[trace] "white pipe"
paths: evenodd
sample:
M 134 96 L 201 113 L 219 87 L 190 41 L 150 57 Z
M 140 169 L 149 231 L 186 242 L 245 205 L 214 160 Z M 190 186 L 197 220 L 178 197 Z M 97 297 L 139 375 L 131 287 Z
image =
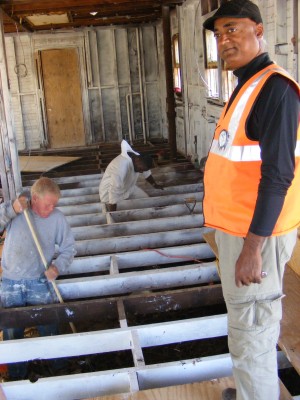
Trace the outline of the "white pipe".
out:
M 136 92 L 132 93 L 128 93 L 126 96 L 126 103 L 127 109 L 128 123 L 129 133 L 130 143 L 132 146 L 133 142 L 133 138 L 136 136 L 132 134 L 135 133 L 134 126 L 133 108 L 132 99 L 133 95 L 139 95 L 140 97 L 141 93 L 139 92 Z M 129 102 L 130 99 L 130 104 Z
M 132 131 L 131 120 L 130 108 L 131 109 L 129 102 L 129 97 L 131 97 L 131 93 L 128 93 L 126 96 L 126 101 L 127 113 L 128 123 L 129 139 L 131 146 L 133 143 Z
M 144 107 L 143 88 L 142 80 L 141 65 L 141 58 L 140 49 L 139 32 L 139 28 L 136 28 L 136 35 L 137 47 L 138 67 L 139 76 L 140 96 L 141 105 L 142 123 L 142 128 L 144 141 L 145 145 L 147 142 L 145 126 L 145 118 Z

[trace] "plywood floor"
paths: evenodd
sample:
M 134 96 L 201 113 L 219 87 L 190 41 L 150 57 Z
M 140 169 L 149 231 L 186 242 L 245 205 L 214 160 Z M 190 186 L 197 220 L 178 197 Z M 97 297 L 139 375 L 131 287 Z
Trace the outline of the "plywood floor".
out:
M 298 234 L 297 243 L 294 250 L 291 258 L 289 262 L 288 261 L 288 265 L 300 276 L 300 228 L 298 228 Z
M 22 172 L 46 172 L 65 164 L 67 164 L 71 162 L 79 159 L 80 157 L 55 156 L 19 156 L 20 170 Z
M 281 324 L 281 332 L 279 341 L 279 345 L 286 354 L 288 359 L 292 364 L 296 371 L 300 374 L 300 306 L 299 308 L 300 300 L 300 277 L 294 270 L 287 266 L 284 279 L 284 292 L 286 296 L 283 300 L 283 318 Z M 298 263 L 300 263 L 299 259 Z
M 199 383 L 188 384 L 176 386 L 155 389 L 142 391 L 130 394 L 122 394 L 111 396 L 105 396 L 92 398 L 87 400 L 172 400 L 176 399 L 185 400 L 220 400 L 222 391 L 228 387 L 234 387 L 233 377 L 226 377 L 228 378 L 217 379 Z M 281 385 L 281 393 L 280 400 L 292 400 L 291 396 L 283 385 Z

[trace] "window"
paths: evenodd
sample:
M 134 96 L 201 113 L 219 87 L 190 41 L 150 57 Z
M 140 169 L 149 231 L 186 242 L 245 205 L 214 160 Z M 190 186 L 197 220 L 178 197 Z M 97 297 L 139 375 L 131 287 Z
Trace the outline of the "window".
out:
M 173 41 L 172 39 L 173 47 L 172 46 L 173 54 L 173 70 L 174 88 L 174 92 L 179 95 L 181 94 L 182 87 L 181 78 L 180 61 L 179 48 L 179 38 L 178 34 L 177 34 L 173 36 Z
M 236 84 L 236 78 L 233 74 L 233 72 L 225 69 L 222 60 L 218 57 L 217 50 L 216 41 L 214 37 L 214 33 L 212 31 L 204 30 L 205 67 L 205 70 L 208 94 L 208 98 L 214 102 L 223 105 L 228 99 Z M 218 0 L 202 0 L 202 14 L 205 19 L 212 15 L 215 11 L 224 1 Z M 206 13 L 210 10 L 209 14 Z

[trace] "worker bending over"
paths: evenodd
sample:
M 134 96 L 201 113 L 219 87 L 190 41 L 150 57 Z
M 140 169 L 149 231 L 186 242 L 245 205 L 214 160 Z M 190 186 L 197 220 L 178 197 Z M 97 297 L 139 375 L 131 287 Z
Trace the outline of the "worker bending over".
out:
M 35 182 L 31 189 L 31 202 L 26 195 L 20 195 L 16 200 L 2 203 L 0 207 L 0 231 L 7 230 L 2 255 L 2 275 L 1 298 L 2 306 L 6 308 L 39 305 L 58 302 L 55 292 L 49 282 L 56 279 L 58 275 L 64 273 L 72 263 L 75 253 L 75 244 L 74 237 L 63 213 L 55 208 L 60 197 L 60 189 L 54 181 L 46 177 L 42 177 Z M 27 369 L 27 363 L 23 362 L 8 365 L 9 379 L 26 379 Z M 29 216 L 47 262 L 50 267 L 46 270 L 32 236 L 24 214 L 22 214 L 27 208 Z M 16 339 L 24 338 L 24 328 L 3 329 L 3 340 Z M 37 326 L 40 336 L 48 336 L 58 334 L 57 325 Z
M 153 161 L 151 157 L 147 155 L 141 155 L 132 149 L 130 145 L 124 140 L 121 143 L 121 154 L 114 158 L 107 167 L 99 185 L 99 194 L 101 203 L 105 205 L 106 211 L 116 211 L 117 207 L 117 203 L 123 200 L 131 198 L 145 197 L 146 194 L 135 185 L 140 174 L 156 189 L 163 189 L 163 187 L 155 182 L 150 170 L 153 164 Z

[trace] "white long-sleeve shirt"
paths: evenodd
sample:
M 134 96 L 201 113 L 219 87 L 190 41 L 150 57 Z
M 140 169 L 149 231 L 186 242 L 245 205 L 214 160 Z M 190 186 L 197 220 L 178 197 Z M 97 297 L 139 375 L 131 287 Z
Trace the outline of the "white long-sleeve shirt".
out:
M 140 173 L 134 171 L 134 168 L 132 160 L 126 152 L 131 152 L 139 156 L 139 153 L 135 152 L 127 142 L 124 139 L 121 144 L 121 154 L 119 155 L 110 162 L 106 169 L 99 186 L 99 191 L 100 201 L 103 203 L 116 204 L 120 201 L 128 198 L 133 191 Z M 151 175 L 151 171 L 149 170 L 142 173 L 142 174 L 146 180 Z

